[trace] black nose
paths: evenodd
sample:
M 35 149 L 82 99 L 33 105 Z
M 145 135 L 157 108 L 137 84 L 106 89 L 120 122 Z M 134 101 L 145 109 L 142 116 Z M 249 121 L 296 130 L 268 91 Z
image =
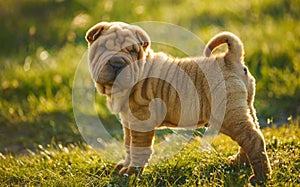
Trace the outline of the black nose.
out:
M 110 66 L 112 66 L 115 70 L 119 70 L 126 66 L 126 62 L 125 61 L 122 57 L 116 56 L 113 57 L 108 61 Z

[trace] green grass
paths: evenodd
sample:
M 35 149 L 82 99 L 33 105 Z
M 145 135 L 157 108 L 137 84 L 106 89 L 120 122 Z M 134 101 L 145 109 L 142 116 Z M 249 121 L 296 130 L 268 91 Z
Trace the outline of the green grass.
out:
M 0 183 L 6 185 L 13 186 L 15 185 L 40 186 L 198 186 L 244 186 L 248 184 L 248 178 L 252 173 L 251 169 L 247 167 L 233 167 L 227 164 L 227 157 L 233 154 L 237 151 L 237 145 L 226 136 L 221 135 L 216 138 L 212 146 L 215 148 L 211 151 L 201 151 L 198 141 L 192 141 L 181 151 L 173 157 L 149 166 L 141 176 L 122 177 L 113 172 L 114 163 L 104 159 L 104 155 L 102 155 L 88 146 L 82 145 L 74 145 L 64 146 L 60 144 L 52 144 L 45 147 L 39 145 L 37 153 L 30 152 L 30 155 L 24 156 L 0 155 Z M 272 178 L 268 181 L 267 186 L 296 186 L 300 184 L 300 160 L 299 156 L 300 152 L 300 128 L 298 123 L 288 124 L 278 128 L 267 128 L 262 131 L 266 140 L 268 153 L 273 171 Z
M 76 68 L 80 61 L 80 57 L 83 55 L 85 48 L 80 46 L 76 47 L 72 45 L 67 45 L 58 52 L 52 51 L 47 51 L 46 49 L 40 48 L 33 54 L 28 55 L 23 58 L 2 58 L 3 63 L 0 66 L 0 68 L 5 70 L 1 72 L 0 79 L 1 98 L 0 106 L 1 110 L 0 115 L 0 136 L 1 140 L 0 147 L 1 152 L 6 151 L 17 152 L 27 148 L 33 148 L 38 144 L 42 144 L 49 143 L 53 137 L 57 141 L 63 141 L 64 143 L 78 141 L 82 139 L 77 129 L 73 115 L 72 108 L 72 91 L 73 79 Z M 44 53 L 48 54 L 46 59 L 40 56 Z

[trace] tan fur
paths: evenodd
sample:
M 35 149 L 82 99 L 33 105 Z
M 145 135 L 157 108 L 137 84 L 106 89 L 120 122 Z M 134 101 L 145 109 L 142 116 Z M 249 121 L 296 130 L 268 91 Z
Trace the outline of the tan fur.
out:
M 196 126 L 202 126 L 208 124 L 217 127 L 218 120 L 213 120 L 219 118 L 218 106 L 225 102 L 226 108 L 220 131 L 229 136 L 241 146 L 239 153 L 230 159 L 234 162 L 244 162 L 249 161 L 254 170 L 254 174 L 251 178 L 252 183 L 265 181 L 271 170 L 267 155 L 263 136 L 259 128 L 253 103 L 255 92 L 255 80 L 244 64 L 243 58 L 244 52 L 242 43 L 238 37 L 228 32 L 224 32 L 217 35 L 209 41 L 204 51 L 204 57 L 175 58 L 163 53 L 155 53 L 150 48 L 150 37 L 139 27 L 117 22 L 101 22 L 90 29 L 87 33 L 86 38 L 89 44 L 89 64 L 91 73 L 99 93 L 107 96 L 108 104 L 112 111 L 120 115 L 124 130 L 124 141 L 127 155 L 125 161 L 117 166 L 121 174 L 127 173 L 129 174 L 138 172 L 137 167 L 142 169 L 148 162 L 152 153 L 152 145 L 154 134 L 154 128 L 159 126 L 180 127 L 188 128 Z M 120 90 L 114 94 L 113 84 L 116 77 L 115 71 L 109 63 L 109 59 L 114 55 L 122 57 L 130 66 L 129 70 L 122 77 L 125 83 L 119 87 L 125 87 L 136 80 L 140 80 L 133 87 L 127 95 Z M 215 56 L 211 54 L 214 49 L 225 42 L 229 46 L 226 53 Z M 184 97 L 184 102 L 190 108 L 185 108 L 180 97 Z M 149 74 L 154 75 L 145 79 L 138 79 Z M 151 102 L 158 97 L 164 104 L 160 102 Z M 222 74 L 223 79 L 216 78 L 218 74 Z M 164 106 L 167 111 L 164 115 Z M 222 82 L 226 87 L 221 87 Z M 170 81 L 176 82 L 174 89 L 174 84 Z M 135 53 L 131 53 L 134 48 Z M 215 71 L 219 68 L 220 72 Z

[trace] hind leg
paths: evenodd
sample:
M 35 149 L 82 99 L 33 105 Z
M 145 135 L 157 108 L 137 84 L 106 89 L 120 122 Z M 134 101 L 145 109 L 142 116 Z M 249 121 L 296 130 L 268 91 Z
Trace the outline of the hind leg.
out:
M 249 159 L 246 153 L 241 146 L 240 146 L 237 154 L 230 157 L 229 158 L 230 163 L 236 166 L 249 166 L 250 164 Z M 250 124 L 253 120 L 254 124 L 249 125 L 251 126 L 259 131 L 260 131 L 260 129 L 256 115 L 256 111 L 253 106 L 254 105 L 250 103 L 249 105 L 250 111 L 250 117 L 246 118 L 250 120 Z
M 231 126 L 226 126 L 222 127 L 221 132 L 229 136 L 240 145 L 242 151 L 244 151 L 237 155 L 246 155 L 249 161 L 252 166 L 254 171 L 254 175 L 250 177 L 250 183 L 255 184 L 264 183 L 267 179 L 271 171 L 269 160 L 266 151 L 264 139 L 262 134 L 260 130 L 256 128 L 254 123 L 249 120 L 247 121 L 241 121 L 238 123 L 233 123 L 229 125 Z

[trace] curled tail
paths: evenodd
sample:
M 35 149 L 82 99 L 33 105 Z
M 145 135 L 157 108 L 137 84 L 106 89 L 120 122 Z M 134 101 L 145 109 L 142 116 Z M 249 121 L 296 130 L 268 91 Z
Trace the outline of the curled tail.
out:
M 225 59 L 227 63 L 232 62 L 243 62 L 244 50 L 243 45 L 241 41 L 237 36 L 230 32 L 221 32 L 215 36 L 209 41 L 204 50 L 204 55 L 207 57 L 209 57 L 214 49 L 220 45 L 226 43 L 228 46 L 228 51 L 226 52 Z

